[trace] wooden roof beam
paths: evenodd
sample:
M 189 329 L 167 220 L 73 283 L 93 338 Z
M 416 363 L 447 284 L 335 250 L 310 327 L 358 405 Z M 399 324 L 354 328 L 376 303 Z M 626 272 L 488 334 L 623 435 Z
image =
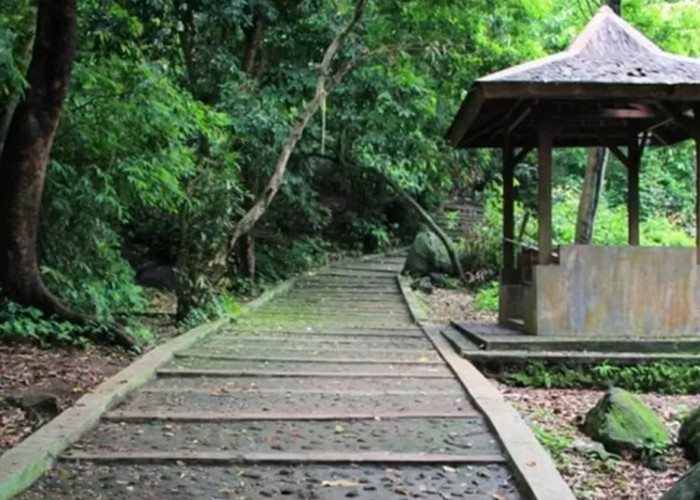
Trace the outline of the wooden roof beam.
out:
M 685 114 L 679 107 L 672 103 L 659 102 L 659 106 L 670 115 L 674 122 L 678 124 L 683 130 L 691 136 L 696 138 L 699 134 L 699 130 L 700 126 L 698 122 L 698 117 L 695 116 L 691 117 Z

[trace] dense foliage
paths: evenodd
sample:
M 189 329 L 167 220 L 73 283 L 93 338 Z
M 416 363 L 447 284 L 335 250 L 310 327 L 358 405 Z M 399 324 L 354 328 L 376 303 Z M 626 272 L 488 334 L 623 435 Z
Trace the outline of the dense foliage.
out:
M 316 63 L 352 11 L 352 1 L 224 0 L 213 2 L 177 0 L 88 0 L 79 2 L 79 46 L 71 90 L 51 158 L 44 201 L 40 249 L 43 275 L 52 290 L 71 306 L 104 319 L 123 319 L 147 308 L 143 289 L 135 283 L 136 272 L 153 263 L 176 268 L 182 317 L 193 313 L 198 321 L 233 307 L 229 292 L 243 293 L 324 261 L 332 251 L 370 252 L 407 242 L 417 229 L 415 217 L 375 171 L 380 170 L 431 210 L 452 197 L 471 197 L 486 204 L 490 222 L 476 237 L 460 243 L 467 267 L 484 281 L 493 277 L 499 261 L 498 153 L 456 151 L 444 145 L 443 136 L 470 82 L 479 75 L 562 49 L 591 16 L 578 2 L 529 0 L 424 2 L 420 0 L 373 2 L 345 47 L 340 61 L 346 61 L 367 47 L 371 56 L 344 79 L 313 120 L 293 154 L 281 192 L 254 231 L 257 272 L 254 285 L 245 274 L 239 258 L 221 259 L 233 225 L 262 189 L 290 125 L 313 92 Z M 693 208 L 691 148 L 686 145 L 648 154 L 642 176 L 643 239 L 652 244 L 687 244 Z M 625 0 L 625 16 L 671 52 L 700 56 L 700 5 L 697 0 L 679 2 Z M 0 10 L 0 109 L 7 110 L 23 91 L 35 12 L 31 0 L 17 0 Z M 570 240 L 585 161 L 583 150 L 557 153 L 556 236 L 559 244 Z M 622 166 L 614 161 L 609 172 L 597 243 L 616 243 L 625 240 L 624 206 L 626 175 Z M 528 158 L 517 170 L 522 213 L 534 210 L 535 158 Z M 48 338 L 43 329 L 16 320 L 36 314 L 8 306 L 0 319 L 0 330 Z M 525 232 L 534 234 L 535 218 Z

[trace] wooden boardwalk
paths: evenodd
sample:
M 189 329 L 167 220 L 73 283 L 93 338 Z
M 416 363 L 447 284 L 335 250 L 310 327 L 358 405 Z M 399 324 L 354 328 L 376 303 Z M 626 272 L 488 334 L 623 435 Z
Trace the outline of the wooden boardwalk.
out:
M 160 368 L 155 379 L 103 417 L 97 427 L 60 457 L 59 463 L 20 497 L 28 499 L 153 498 L 261 499 L 266 498 L 320 499 L 469 498 L 505 500 L 532 497 L 532 492 L 515 481 L 512 460 L 471 399 L 457 373 L 437 345 L 414 320 L 395 277 L 404 259 L 384 257 L 332 266 L 299 279 L 290 291 L 237 322 L 223 327 L 195 345 L 178 353 L 171 363 Z

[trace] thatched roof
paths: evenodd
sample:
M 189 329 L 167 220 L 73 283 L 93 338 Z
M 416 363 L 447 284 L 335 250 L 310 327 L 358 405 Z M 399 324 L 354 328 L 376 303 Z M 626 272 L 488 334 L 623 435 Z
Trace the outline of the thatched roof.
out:
M 667 102 L 680 114 L 693 118 L 692 107 L 700 102 L 700 60 L 673 55 L 662 50 L 605 5 L 564 52 L 506 69 L 477 80 L 454 121 L 447 136 L 452 143 L 464 147 L 502 146 L 506 129 L 516 145 L 533 145 L 534 121 L 543 115 L 558 117 L 567 123 L 555 144 L 562 146 L 576 146 L 603 145 L 596 128 L 608 135 L 610 143 L 628 144 L 631 136 L 653 127 L 652 144 L 667 144 L 688 138 L 688 134 L 669 117 Z

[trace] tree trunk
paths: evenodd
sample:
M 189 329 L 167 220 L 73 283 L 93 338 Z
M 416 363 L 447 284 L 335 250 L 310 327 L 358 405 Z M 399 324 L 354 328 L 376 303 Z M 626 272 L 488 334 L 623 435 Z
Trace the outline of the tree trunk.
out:
M 251 26 L 245 29 L 244 32 L 246 43 L 243 59 L 243 68 L 244 72 L 255 77 L 255 70 L 256 63 L 262 42 L 262 36 L 264 24 L 264 19 L 261 7 L 256 5 L 253 13 Z
M 575 243 L 580 244 L 588 244 L 592 243 L 594 225 L 600 198 L 603 188 L 605 174 L 609 153 L 605 148 L 589 148 L 587 165 L 584 182 L 581 194 L 575 232 Z M 610 7 L 613 11 L 619 15 L 621 14 L 621 0 L 605 0 L 605 4 Z
M 281 187 L 286 172 L 286 168 L 291 155 L 302 136 L 310 120 L 328 96 L 350 70 L 366 57 L 367 53 L 363 51 L 347 62 L 333 74 L 329 81 L 331 65 L 346 39 L 355 26 L 361 19 L 368 0 L 356 0 L 354 14 L 344 28 L 339 32 L 326 49 L 318 70 L 314 97 L 306 105 L 300 116 L 290 130 L 278 157 L 272 174 L 256 200 L 234 227 L 227 250 L 225 255 L 231 255 L 241 237 L 251 231 L 257 222 L 263 215 Z M 222 256 L 219 260 L 224 261 L 226 257 Z
M 246 44 L 243 59 L 243 69 L 250 77 L 258 79 L 255 69 L 263 38 L 264 18 L 261 7 L 256 5 L 253 12 L 251 25 L 244 30 Z M 238 267 L 254 286 L 256 268 L 255 239 L 250 231 L 241 236 L 238 242 Z M 259 195 L 259 170 L 250 165 L 242 171 L 244 183 L 257 199 Z M 253 205 L 252 200 L 248 205 L 243 205 L 248 211 Z
M 27 78 L 29 86 L 23 99 L 17 106 L 8 129 L 6 141 L 0 159 L 0 261 L 0 286 L 4 295 L 22 305 L 35 307 L 52 316 L 81 324 L 89 323 L 89 319 L 66 308 L 45 286 L 40 276 L 37 255 L 37 237 L 43 188 L 49 155 L 62 110 L 62 104 L 69 87 L 71 69 L 76 47 L 76 0 L 40 0 L 38 4 L 36 32 L 33 50 Z M 133 347 L 134 343 L 120 328 L 114 327 L 112 332 L 123 346 Z
M 28 15 L 26 20 L 27 26 L 20 29 L 24 36 L 19 36 L 16 42 L 14 48 L 16 64 L 24 73 L 30 58 L 33 45 L 35 28 L 32 16 Z M 21 93 L 18 89 L 14 94 L 9 96 L 7 101 L 2 104 L 2 109 L 0 109 L 0 155 L 2 152 L 3 148 L 10 124 L 20 98 Z
M 609 155 L 608 151 L 604 148 L 590 148 L 588 151 L 588 158 L 584 183 L 581 195 L 576 225 L 575 240 L 576 244 L 588 244 L 592 243 L 594 224 L 600 198 L 603 188 L 606 167 Z

